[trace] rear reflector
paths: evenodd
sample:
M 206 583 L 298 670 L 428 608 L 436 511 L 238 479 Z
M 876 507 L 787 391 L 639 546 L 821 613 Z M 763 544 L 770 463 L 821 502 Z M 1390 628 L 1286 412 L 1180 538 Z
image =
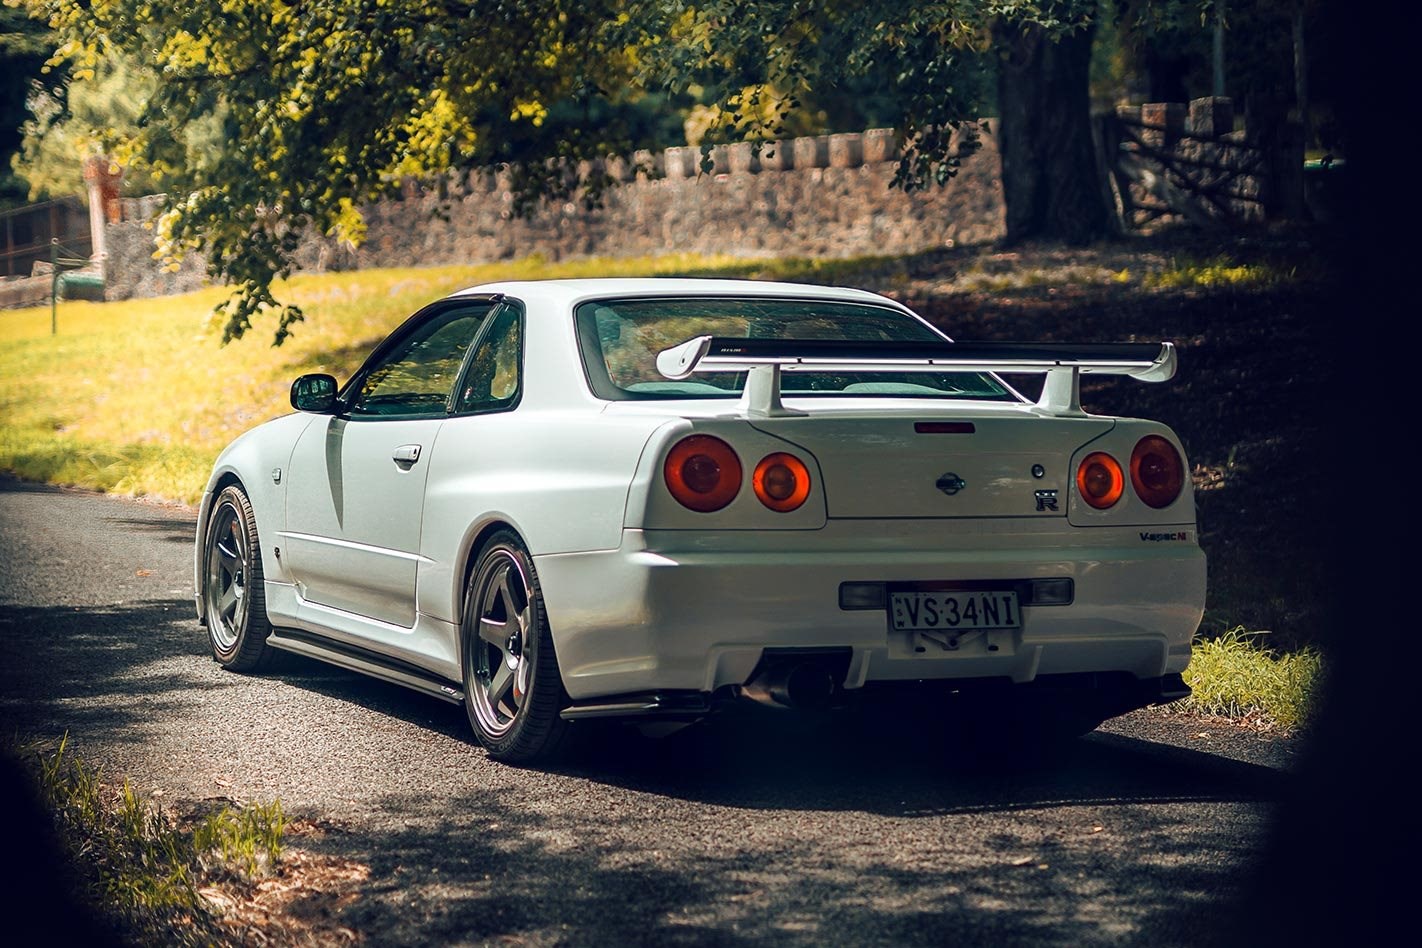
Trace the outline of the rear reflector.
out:
M 1074 598 L 1074 581 L 1070 578 L 1054 578 L 1052 579 L 1037 579 L 1029 581 L 1028 593 L 1023 599 L 1023 605 L 1070 605 Z
M 846 582 L 840 584 L 839 591 L 840 609 L 845 610 L 862 610 L 883 609 L 887 603 L 884 583 L 872 582 Z
M 915 422 L 914 427 L 915 433 L 930 434 L 971 434 L 975 432 L 975 424 L 971 422 Z

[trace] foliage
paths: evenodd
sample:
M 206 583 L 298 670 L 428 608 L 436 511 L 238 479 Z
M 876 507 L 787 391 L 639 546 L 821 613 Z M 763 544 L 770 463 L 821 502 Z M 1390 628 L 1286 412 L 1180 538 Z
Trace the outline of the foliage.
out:
M 550 157 L 572 161 L 613 150 L 630 136 L 615 112 L 628 53 L 608 44 L 604 30 L 615 19 L 613 4 L 599 0 L 500 0 L 452 4 L 437 0 L 319 0 L 294 6 L 277 0 L 231 0 L 222 4 L 174 4 L 137 0 L 92 4 L 79 0 L 31 0 L 33 10 L 49 18 L 64 41 L 56 57 L 74 62 L 77 77 L 84 79 L 115 53 L 140 58 L 163 77 L 144 109 L 136 136 L 117 136 L 110 145 L 163 181 L 173 199 L 159 233 L 168 254 L 203 249 L 213 273 L 235 285 L 235 294 L 219 304 L 225 341 L 242 336 L 258 314 L 270 308 L 279 314 L 274 341 L 283 342 L 303 311 L 275 300 L 270 283 L 291 273 L 290 258 L 305 228 L 356 241 L 362 232 L 358 206 L 398 188 L 401 177 L 506 163 L 515 188 L 523 192 L 566 194 L 578 187 Z M 217 125 L 226 147 L 196 151 L 186 147 L 185 130 L 195 125 Z M 581 121 L 563 123 L 552 136 L 541 131 L 557 115 L 555 107 L 581 114 Z M 606 122 L 591 121 L 599 107 Z
M 37 85 L 41 91 L 47 87 L 39 82 L 43 67 L 53 48 L 53 42 L 45 25 L 27 17 L 23 11 L 7 3 L 0 5 L 0 74 L 6 78 L 0 85 L 0 209 L 24 203 L 29 188 L 21 178 L 11 173 L 11 158 L 18 152 L 22 137 L 21 128 L 27 117 L 27 100 Z
M 1324 665 L 1322 655 L 1312 647 L 1284 654 L 1274 652 L 1261 645 L 1266 632 L 1248 632 L 1240 625 L 1215 638 L 1202 638 L 1196 641 L 1185 677 L 1194 694 L 1181 706 L 1185 709 L 1255 721 L 1266 726 L 1274 725 L 1290 729 L 1306 724 L 1315 708 L 1322 684 Z
M 920 4 L 891 2 L 806 2 L 761 3 L 754 0 L 708 0 L 689 8 L 682 4 L 647 0 L 632 3 L 627 44 L 639 50 L 637 80 L 644 85 L 696 85 L 706 89 L 718 121 L 707 131 L 706 142 L 742 139 L 769 141 L 786 136 L 801 112 L 841 90 L 873 88 L 895 107 L 880 115 L 896 127 L 905 150 L 897 181 L 910 189 L 951 177 L 960 156 L 951 132 L 977 121 L 985 98 L 985 25 L 996 15 L 1039 15 L 1039 5 L 965 0 Z
M 252 878 L 261 876 L 281 856 L 285 819 L 280 804 L 249 804 L 236 810 L 225 806 L 189 827 L 181 826 L 126 782 L 117 788 L 105 784 L 99 771 L 70 753 L 67 735 L 52 752 L 29 751 L 36 762 L 41 797 L 88 891 L 88 899 L 106 915 L 116 918 L 126 933 L 139 941 L 203 945 L 215 943 L 215 929 L 199 888 L 213 880 L 227 877 Z
M 907 146 L 899 183 L 912 188 L 951 176 L 964 143 L 950 134 L 980 110 L 985 26 L 994 17 L 1014 17 L 1054 31 L 1070 28 L 1061 13 L 1091 4 L 1086 0 L 943 0 L 927 4 L 712 0 L 690 7 L 679 0 L 503 0 L 461 3 L 442 0 L 319 0 L 292 6 L 280 0 L 230 0 L 222 4 L 171 4 L 148 0 L 24 0 L 62 39 L 55 62 L 71 62 L 80 83 L 96 77 L 102 63 L 125 55 L 162 77 L 131 131 L 116 128 L 105 144 L 119 159 L 161 179 L 172 200 L 158 232 L 166 254 L 203 249 L 213 275 L 234 285 L 234 294 L 219 303 L 224 342 L 242 336 L 268 308 L 279 314 L 273 341 L 284 341 L 303 310 L 276 301 L 271 282 L 291 273 L 291 255 L 308 227 L 356 242 L 363 236 L 359 206 L 397 189 L 403 176 L 499 166 L 523 200 L 579 194 L 592 205 L 610 179 L 570 173 L 579 159 L 626 152 L 647 129 L 629 118 L 628 104 L 653 97 L 687 97 L 699 86 L 719 118 L 711 136 L 777 134 L 810 93 L 868 81 L 897 103 L 900 132 Z M 207 128 L 221 147 L 192 147 L 190 129 Z
M 31 117 L 24 123 L 22 149 L 14 160 L 14 171 L 28 182 L 30 200 L 39 200 L 84 192 L 83 161 L 87 157 L 105 154 L 115 139 L 136 136 L 146 103 L 158 80 L 123 57 L 115 56 L 96 64 L 91 73 L 53 88 L 36 86 L 27 103 Z M 158 183 L 139 169 L 131 169 L 125 177 L 129 189 L 144 193 L 153 191 Z M 201 127 L 196 126 L 186 132 L 191 139 Z M 201 146 L 212 145 L 210 136 Z

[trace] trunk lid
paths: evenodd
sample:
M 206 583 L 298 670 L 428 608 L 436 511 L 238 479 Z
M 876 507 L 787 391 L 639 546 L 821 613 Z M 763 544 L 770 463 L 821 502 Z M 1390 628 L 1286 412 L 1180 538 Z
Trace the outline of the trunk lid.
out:
M 1093 417 L 1046 417 L 1028 412 L 985 411 L 969 413 L 858 417 L 822 414 L 804 417 L 756 418 L 750 422 L 755 428 L 801 447 L 819 461 L 829 518 L 865 518 L 924 517 L 957 518 L 1066 516 L 1068 491 L 1073 475 L 1069 465 L 1076 450 L 1113 428 L 1113 419 Z

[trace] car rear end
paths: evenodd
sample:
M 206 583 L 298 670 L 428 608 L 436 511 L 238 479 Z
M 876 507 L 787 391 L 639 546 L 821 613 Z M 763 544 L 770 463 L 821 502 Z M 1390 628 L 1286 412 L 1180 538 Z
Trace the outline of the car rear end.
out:
M 720 697 L 747 696 L 782 705 L 818 704 L 925 681 L 957 687 L 1079 681 L 1110 691 L 1108 714 L 1186 693 L 1181 679 L 1203 608 L 1205 576 L 1183 448 L 1169 428 L 1152 422 L 1098 417 L 1027 402 L 989 374 L 922 375 L 910 382 L 881 371 L 809 373 L 757 405 L 743 376 L 736 401 L 676 397 L 612 399 L 606 411 L 663 417 L 646 446 L 629 492 L 620 549 L 544 558 L 539 564 L 565 685 L 574 703 L 568 715 L 698 713 Z

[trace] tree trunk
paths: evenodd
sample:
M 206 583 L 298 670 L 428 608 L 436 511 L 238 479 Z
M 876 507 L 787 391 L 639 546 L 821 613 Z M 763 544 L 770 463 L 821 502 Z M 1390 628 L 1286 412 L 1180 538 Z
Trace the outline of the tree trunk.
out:
M 1030 239 L 1058 240 L 1077 245 L 1119 233 L 1120 225 L 1105 177 L 1100 170 L 1091 128 L 1088 74 L 1094 30 L 1092 10 L 1073 19 L 1086 24 L 1054 41 L 1041 28 L 1001 19 L 993 25 L 994 44 L 1001 52 L 998 84 L 999 100 L 998 146 L 1000 153 L 1008 244 Z

